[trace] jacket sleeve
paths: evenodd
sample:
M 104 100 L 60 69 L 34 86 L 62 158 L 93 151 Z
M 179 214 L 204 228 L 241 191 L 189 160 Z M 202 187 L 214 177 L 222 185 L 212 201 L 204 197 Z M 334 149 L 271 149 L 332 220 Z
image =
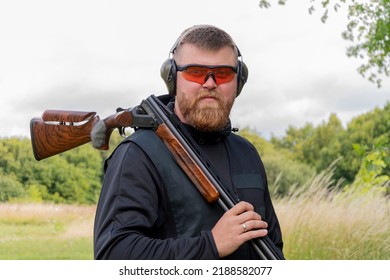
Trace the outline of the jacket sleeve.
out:
M 150 160 L 138 146 L 131 142 L 125 142 L 120 145 L 113 154 L 109 162 L 105 176 L 96 212 L 94 230 L 94 259 L 217 259 L 218 255 L 215 244 L 210 231 L 201 232 L 199 236 L 191 238 L 176 238 L 175 226 L 164 189 L 157 171 Z

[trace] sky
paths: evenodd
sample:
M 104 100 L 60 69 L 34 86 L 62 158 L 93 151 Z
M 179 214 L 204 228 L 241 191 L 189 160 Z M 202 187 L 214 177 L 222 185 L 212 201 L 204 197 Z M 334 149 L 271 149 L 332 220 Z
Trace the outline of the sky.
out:
M 133 107 L 151 94 L 158 95 L 166 93 L 166 87 L 160 76 L 160 66 L 169 55 L 169 51 L 177 38 L 185 28 L 198 24 L 213 24 L 227 31 L 233 38 L 241 52 L 249 71 L 248 81 L 235 103 L 231 116 L 233 127 L 253 129 L 265 138 L 272 136 L 282 137 L 289 126 L 302 127 L 307 123 L 317 125 L 328 120 L 330 114 L 335 113 L 345 125 L 354 117 L 385 105 L 390 99 L 390 80 L 385 77 L 381 88 L 363 78 L 356 69 L 363 61 L 347 57 L 345 52 L 350 43 L 342 39 L 341 34 L 345 29 L 347 19 L 345 6 L 336 13 L 331 12 L 327 24 L 320 22 L 322 11 L 319 6 L 313 16 L 308 13 L 309 1 L 287 1 L 286 6 L 280 6 L 274 0 L 271 9 L 259 9 L 258 0 L 200 0 L 196 1 L 166 0 L 121 1 L 117 0 L 68 0 L 64 1 L 46 0 L 0 0 L 0 137 L 29 136 L 29 122 L 34 117 L 40 117 L 46 109 L 94 111 L 103 118 L 114 113 L 117 107 Z

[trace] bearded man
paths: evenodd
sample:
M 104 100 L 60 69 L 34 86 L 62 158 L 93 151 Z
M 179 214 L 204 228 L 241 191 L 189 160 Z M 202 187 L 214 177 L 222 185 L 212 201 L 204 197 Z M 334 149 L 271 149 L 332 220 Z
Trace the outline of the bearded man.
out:
M 96 214 L 94 233 L 94 251 L 96 259 L 259 259 L 248 241 L 268 235 L 282 255 L 283 242 L 279 223 L 270 197 L 265 170 L 261 159 L 253 145 L 239 135 L 233 133 L 229 116 L 235 100 L 240 93 L 247 79 L 248 69 L 242 60 L 240 52 L 229 34 L 219 28 L 209 25 L 196 25 L 185 30 L 178 39 L 171 50 L 170 56 L 161 66 L 161 75 L 168 88 L 169 96 L 166 106 L 175 113 L 231 191 L 235 193 L 241 201 L 225 213 L 218 205 L 208 204 L 177 164 L 161 141 L 151 129 L 139 129 L 121 143 L 109 158 Z

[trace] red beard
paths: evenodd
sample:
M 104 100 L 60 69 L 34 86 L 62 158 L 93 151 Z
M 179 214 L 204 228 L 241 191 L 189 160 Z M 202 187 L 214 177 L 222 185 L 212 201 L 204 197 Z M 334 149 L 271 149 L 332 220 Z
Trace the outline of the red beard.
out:
M 204 132 L 212 132 L 221 130 L 225 127 L 228 122 L 230 113 L 234 100 L 230 101 L 231 100 L 224 99 L 214 91 L 202 90 L 204 91 L 199 92 L 196 99 L 190 100 L 184 98 L 184 95 L 179 93 L 177 97 L 178 99 L 178 105 L 182 113 L 186 123 L 192 126 L 198 130 Z M 214 98 L 215 101 L 209 103 L 201 100 L 206 97 Z

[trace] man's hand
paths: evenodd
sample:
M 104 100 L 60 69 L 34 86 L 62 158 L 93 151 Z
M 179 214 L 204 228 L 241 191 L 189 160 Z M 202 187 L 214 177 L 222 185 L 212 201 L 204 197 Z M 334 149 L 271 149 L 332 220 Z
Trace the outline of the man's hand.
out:
M 223 215 L 216 224 L 211 231 L 220 257 L 224 257 L 231 254 L 247 241 L 256 238 L 266 236 L 268 232 L 267 230 L 268 224 L 264 222 L 259 214 L 255 212 L 253 206 L 249 203 L 242 201 L 227 211 Z

